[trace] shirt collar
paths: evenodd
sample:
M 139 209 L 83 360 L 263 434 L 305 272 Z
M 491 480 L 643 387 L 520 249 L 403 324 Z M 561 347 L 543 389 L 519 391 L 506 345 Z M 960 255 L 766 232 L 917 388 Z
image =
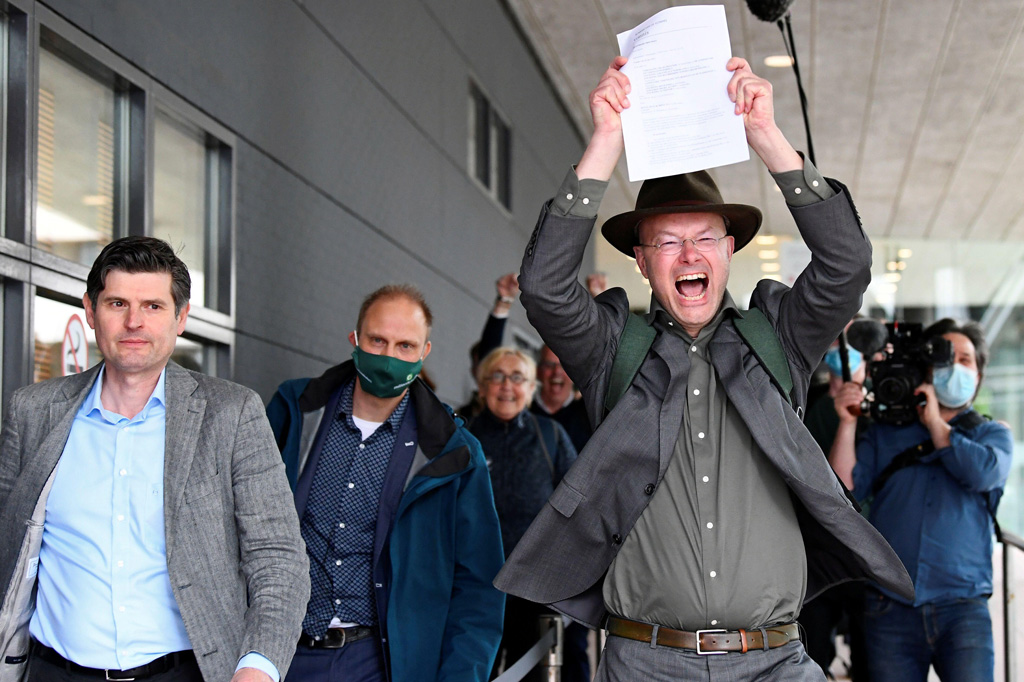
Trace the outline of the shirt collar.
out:
M 101 365 L 100 370 L 88 395 L 80 408 L 79 413 L 86 416 L 100 416 L 113 423 L 126 418 L 124 416 L 107 410 L 103 407 L 101 398 L 103 381 L 105 374 L 105 365 Z M 166 367 L 162 371 L 155 387 L 143 410 L 132 421 L 144 421 L 148 416 L 150 409 L 155 406 L 166 407 L 165 381 L 166 377 Z
M 693 341 L 692 337 L 682 329 L 678 321 L 671 316 L 652 294 L 649 313 L 644 317 L 648 325 L 656 325 L 662 330 L 667 329 L 681 336 L 689 341 Z M 730 293 L 726 289 L 720 308 L 710 322 L 702 328 L 698 335 L 698 341 L 708 339 L 713 335 L 722 321 L 727 317 L 735 317 L 742 316 Z M 674 322 L 673 326 L 668 326 L 669 321 Z
M 354 378 L 342 387 L 342 391 L 337 410 L 337 417 L 346 416 L 348 421 L 354 429 L 356 424 L 352 421 L 353 413 L 355 378 Z M 410 400 L 410 391 L 406 390 L 405 394 L 398 405 L 383 423 L 389 425 L 392 431 L 396 432 L 401 423 Z
M 569 406 L 575 399 L 574 391 L 572 391 L 564 402 L 554 411 L 550 410 L 541 398 L 540 390 L 538 389 L 533 399 L 533 403 L 537 405 L 542 410 L 547 414 L 552 415 Z

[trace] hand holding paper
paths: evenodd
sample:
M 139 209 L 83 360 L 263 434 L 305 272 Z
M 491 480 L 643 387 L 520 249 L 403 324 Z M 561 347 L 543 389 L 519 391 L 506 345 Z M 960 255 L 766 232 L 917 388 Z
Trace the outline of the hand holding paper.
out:
M 621 113 L 630 106 L 628 97 L 631 87 L 628 79 L 620 70 L 628 61 L 623 57 L 616 57 L 602 76 L 596 88 L 591 92 L 589 100 L 594 127 L 594 132 L 587 148 L 576 169 L 578 178 L 610 179 L 623 149 L 623 142 L 621 122 Z
M 741 58 L 735 57 L 728 61 L 726 68 L 733 73 L 727 89 L 730 99 L 735 103 L 734 112 L 742 117 L 748 143 L 763 161 L 771 172 L 778 172 L 800 169 L 803 165 L 802 160 L 775 124 L 772 88 L 770 82 L 753 74 L 747 61 Z

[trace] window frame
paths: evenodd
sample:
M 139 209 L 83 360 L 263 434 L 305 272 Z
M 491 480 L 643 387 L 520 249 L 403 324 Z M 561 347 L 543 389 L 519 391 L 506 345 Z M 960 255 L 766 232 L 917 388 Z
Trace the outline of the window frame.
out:
M 467 104 L 467 176 L 507 214 L 512 215 L 512 167 L 513 129 L 506 116 L 494 105 L 492 100 L 472 77 L 469 81 Z M 487 128 L 481 136 L 481 121 Z M 486 146 L 481 150 L 481 139 L 486 140 Z

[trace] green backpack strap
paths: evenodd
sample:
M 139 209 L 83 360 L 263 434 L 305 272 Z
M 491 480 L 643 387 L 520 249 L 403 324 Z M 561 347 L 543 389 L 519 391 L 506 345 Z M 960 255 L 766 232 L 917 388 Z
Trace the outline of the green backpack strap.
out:
M 641 316 L 629 313 L 620 337 L 618 347 L 613 361 L 605 403 L 606 414 L 612 410 L 631 384 L 652 345 L 657 333 Z
M 763 312 L 757 308 L 752 308 L 733 319 L 733 324 L 759 361 L 766 370 L 789 404 L 794 405 L 791 396 L 794 385 L 786 356 L 778 336 Z

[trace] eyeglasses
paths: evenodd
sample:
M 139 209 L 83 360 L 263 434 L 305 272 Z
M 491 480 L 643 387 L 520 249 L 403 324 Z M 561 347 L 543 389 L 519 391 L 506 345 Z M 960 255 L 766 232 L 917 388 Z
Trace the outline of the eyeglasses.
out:
M 513 373 L 510 375 L 500 371 L 496 371 L 485 377 L 490 383 L 498 385 L 503 385 L 506 379 L 510 381 L 513 384 L 518 386 L 528 381 L 527 377 L 518 372 Z
M 685 238 L 679 241 L 673 240 L 668 240 L 664 241 L 659 244 L 641 244 L 638 246 L 656 248 L 660 254 L 668 256 L 678 255 L 682 250 L 685 242 L 690 241 L 693 245 L 695 249 L 701 252 L 709 252 L 716 248 L 720 241 L 727 238 L 727 236 L 718 238 L 708 237 L 695 238 Z

